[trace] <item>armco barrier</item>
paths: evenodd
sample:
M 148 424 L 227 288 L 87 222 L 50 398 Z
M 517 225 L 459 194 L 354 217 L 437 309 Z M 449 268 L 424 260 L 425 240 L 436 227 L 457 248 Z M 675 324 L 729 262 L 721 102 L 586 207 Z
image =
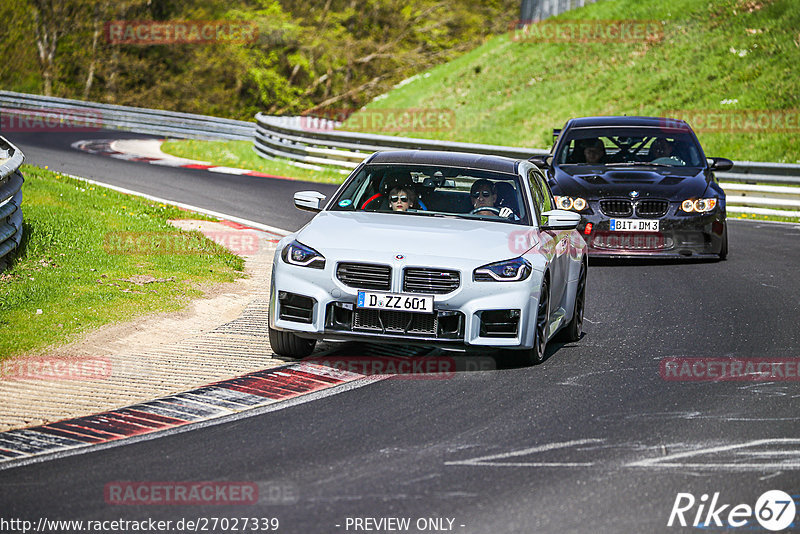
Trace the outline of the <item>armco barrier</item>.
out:
M 177 112 L 107 104 L 5 91 L 0 91 L 0 114 L 12 116 L 40 112 L 44 114 L 56 114 L 68 121 L 72 119 L 84 128 L 107 129 L 117 129 L 157 135 L 185 138 L 246 140 L 252 140 L 255 132 L 255 124 L 250 122 Z
M 255 151 L 264 157 L 282 157 L 307 164 L 320 164 L 353 169 L 366 157 L 375 151 L 404 149 L 413 150 L 431 150 L 452 151 L 499 155 L 514 158 L 528 158 L 534 155 L 548 154 L 547 150 L 518 147 L 465 143 L 447 141 L 339 131 L 332 130 L 330 124 L 308 125 L 309 117 L 276 117 L 260 114 L 256 115 L 257 127 L 254 143 Z
M 0 114 L 28 113 L 61 111 L 66 119 L 74 116 L 76 123 L 107 129 L 115 129 L 186 138 L 253 140 L 255 151 L 264 158 L 282 157 L 296 165 L 317 168 L 321 165 L 331 166 L 345 173 L 353 169 L 368 155 L 379 150 L 405 149 L 461 151 L 526 159 L 534 155 L 546 154 L 548 150 L 518 147 L 511 147 L 370 134 L 336 130 L 337 122 L 306 117 L 279 117 L 257 114 L 256 123 L 184 113 L 106 104 L 4 91 L 0 91 Z M 737 161 L 731 171 L 716 173 L 728 195 L 728 211 L 800 217 L 800 188 L 787 186 L 800 186 L 800 165 L 763 162 Z
M 19 169 L 24 157 L 22 151 L 0 136 L 0 271 L 4 270 L 10 256 L 19 246 L 23 233 L 22 194 L 21 188 L 24 181 Z
M 346 172 L 353 169 L 370 154 L 378 150 L 409 149 L 457 151 L 496 155 L 526 159 L 534 155 L 547 154 L 548 150 L 452 142 L 340 131 L 333 130 L 337 123 L 323 119 L 313 119 L 309 117 L 278 117 L 256 114 L 257 126 L 254 141 L 254 149 L 260 156 L 286 158 L 300 165 L 307 166 L 326 165 L 341 168 Z M 732 171 L 716 173 L 727 196 L 728 211 L 800 217 L 800 187 L 786 187 L 790 185 L 800 185 L 800 165 L 759 162 L 735 162 Z

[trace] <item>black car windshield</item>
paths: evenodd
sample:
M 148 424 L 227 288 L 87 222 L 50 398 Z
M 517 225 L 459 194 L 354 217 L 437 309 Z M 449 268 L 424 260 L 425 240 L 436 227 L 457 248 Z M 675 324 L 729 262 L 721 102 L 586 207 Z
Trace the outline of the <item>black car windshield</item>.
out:
M 574 128 L 567 132 L 567 138 L 560 144 L 558 152 L 555 156 L 555 163 L 562 165 L 614 165 L 629 166 L 642 165 L 684 167 L 703 167 L 702 152 L 693 135 L 689 131 L 666 128 L 648 127 L 599 127 L 597 128 Z
M 346 184 L 344 188 L 334 200 L 330 209 L 334 211 L 359 211 L 393 213 L 398 215 L 427 216 L 443 216 L 478 219 L 519 224 L 530 224 L 520 180 L 517 175 L 475 169 L 439 166 L 396 164 L 375 164 L 362 167 Z

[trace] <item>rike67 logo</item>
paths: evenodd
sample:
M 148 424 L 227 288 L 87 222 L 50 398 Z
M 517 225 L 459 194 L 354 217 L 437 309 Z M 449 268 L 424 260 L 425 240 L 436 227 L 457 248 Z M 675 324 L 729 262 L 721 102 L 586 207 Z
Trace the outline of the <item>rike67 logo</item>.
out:
M 772 490 L 764 492 L 752 507 L 748 504 L 723 504 L 720 499 L 720 492 L 715 492 L 709 502 L 709 494 L 703 494 L 698 500 L 692 493 L 678 493 L 670 514 L 667 526 L 690 526 L 706 529 L 710 527 L 736 528 L 745 527 L 758 529 L 756 523 L 766 530 L 776 532 L 795 526 L 796 506 L 792 496 L 781 490 Z

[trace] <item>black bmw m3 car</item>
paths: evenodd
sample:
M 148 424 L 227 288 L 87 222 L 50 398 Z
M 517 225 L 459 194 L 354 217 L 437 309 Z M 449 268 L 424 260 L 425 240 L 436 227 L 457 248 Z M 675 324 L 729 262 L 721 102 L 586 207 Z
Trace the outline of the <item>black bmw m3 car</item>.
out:
M 620 116 L 573 118 L 560 130 L 550 155 L 531 158 L 532 162 L 546 171 L 558 208 L 578 212 L 583 217 L 579 229 L 588 243 L 590 256 L 619 257 L 707 257 L 725 259 L 728 252 L 725 195 L 713 172 L 729 170 L 734 162 L 724 158 L 707 158 L 695 134 L 685 121 L 665 118 Z

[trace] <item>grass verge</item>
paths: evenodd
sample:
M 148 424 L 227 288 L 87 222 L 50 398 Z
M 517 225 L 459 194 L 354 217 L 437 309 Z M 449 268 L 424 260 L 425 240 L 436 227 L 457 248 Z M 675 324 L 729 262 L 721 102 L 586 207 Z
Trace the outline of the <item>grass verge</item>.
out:
M 796 217 L 788 217 L 771 215 L 767 215 L 743 213 L 734 213 L 728 212 L 728 218 L 731 219 L 731 218 L 755 221 L 759 221 L 763 220 L 768 221 L 788 222 L 795 223 L 800 223 L 800 218 Z
M 196 232 L 182 232 L 167 223 L 170 219 L 209 218 L 173 207 L 95 186 L 38 167 L 22 166 L 25 182 L 23 187 L 24 237 L 22 247 L 9 270 L 0 275 L 0 359 L 35 351 L 51 345 L 74 341 L 82 333 L 100 326 L 152 312 L 178 310 L 202 293 L 202 286 L 232 281 L 243 276 L 244 260 Z M 146 252 L 125 247 L 124 238 L 146 236 L 155 245 Z M 159 251 L 155 244 L 172 243 L 172 249 Z
M 298 167 L 278 159 L 271 160 L 263 158 L 256 154 L 251 141 L 213 141 L 191 140 L 172 140 L 163 143 L 161 148 L 163 152 L 176 156 L 196 160 L 207 161 L 216 165 L 252 170 L 300 180 L 315 182 L 339 184 L 343 182 L 347 176 L 332 169 L 319 171 Z
M 374 133 L 540 148 L 551 146 L 553 128 L 560 128 L 571 117 L 602 115 L 644 115 L 684 117 L 693 125 L 707 154 L 739 160 L 800 163 L 797 122 L 800 111 L 800 78 L 796 71 L 800 61 L 800 1 L 791 0 L 606 0 L 566 12 L 548 21 L 657 21 L 663 24 L 663 37 L 629 42 L 542 42 L 509 33 L 488 40 L 485 44 L 452 61 L 435 67 L 397 86 L 348 119 L 345 124 L 371 124 L 361 118 L 382 109 L 437 108 L 451 111 L 455 116 L 454 124 L 445 123 L 438 131 L 426 132 L 369 130 Z M 753 112 L 768 111 L 778 123 L 710 123 L 712 117 L 750 118 Z M 693 118 L 706 116 L 708 132 Z

